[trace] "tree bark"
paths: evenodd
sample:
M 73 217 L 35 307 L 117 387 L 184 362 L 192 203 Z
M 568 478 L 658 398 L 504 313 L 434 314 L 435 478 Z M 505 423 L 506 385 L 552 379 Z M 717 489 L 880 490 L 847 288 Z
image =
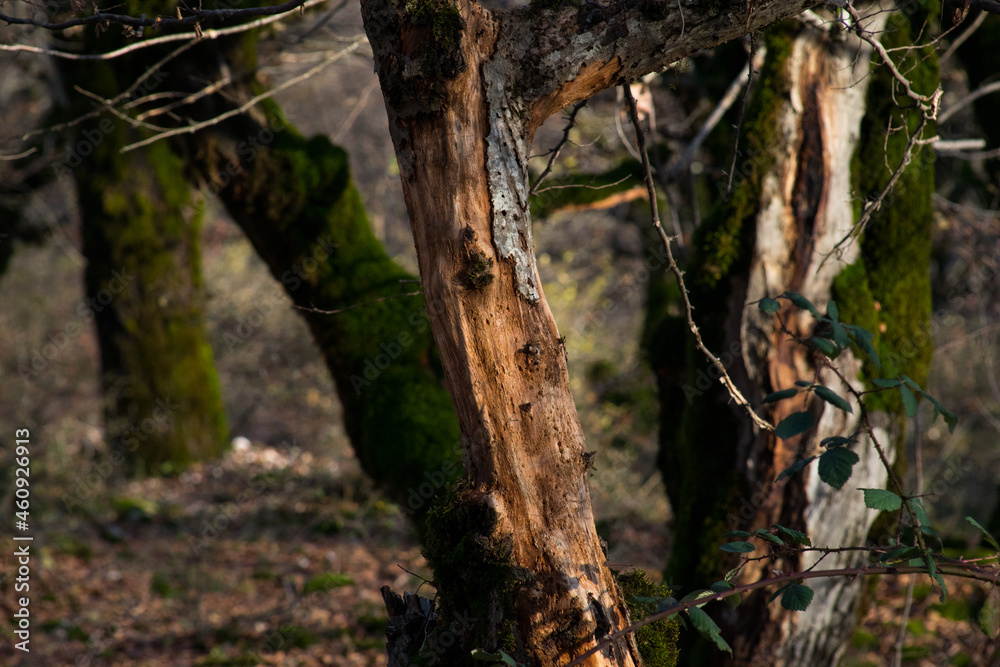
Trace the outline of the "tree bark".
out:
M 595 531 L 586 480 L 585 444 L 568 385 L 564 352 L 535 269 L 527 195 L 527 157 L 534 131 L 548 116 L 570 103 L 664 66 L 685 55 L 800 11 L 810 3 L 759 3 L 747 17 L 736 8 L 693 12 L 686 17 L 664 3 L 598 3 L 552 10 L 530 8 L 492 15 L 475 3 L 444 0 L 422 3 L 367 0 L 362 9 L 385 99 L 434 334 L 462 432 L 468 483 L 451 508 L 442 509 L 437 526 L 463 529 L 439 536 L 428 552 L 448 605 L 476 608 L 479 648 L 513 647 L 519 659 L 534 665 L 558 665 L 629 622 L 622 598 L 607 566 Z M 507 564 L 514 574 L 492 590 L 462 590 L 460 569 L 476 566 L 470 555 Z M 591 658 L 588 664 L 629 665 L 640 661 L 633 641 L 616 641 Z M 479 518 L 471 523 L 450 518 L 450 512 Z M 475 531 L 475 550 L 468 549 L 469 530 Z M 514 618 L 515 628 L 504 627 L 504 618 Z
M 656 354 L 664 414 L 681 421 L 683 428 L 661 433 L 663 473 L 677 517 L 670 577 L 692 587 L 707 585 L 733 567 L 717 550 L 725 531 L 765 529 L 776 523 L 808 533 L 816 546 L 863 545 L 877 514 L 866 509 L 857 487 L 884 488 L 888 476 L 870 439 L 859 437 L 852 450 L 861 457 L 848 484 L 839 491 L 819 480 L 815 462 L 804 473 L 776 483 L 776 476 L 801 458 L 822 452 L 819 443 L 829 436 L 852 437 L 858 430 L 859 411 L 848 414 L 817 399 L 805 400 L 803 394 L 766 406 L 762 397 L 801 381 L 825 385 L 845 397 L 842 382 L 813 358 L 815 353 L 791 339 L 813 335 L 815 320 L 807 313 L 788 306 L 778 315 L 792 335 L 781 331 L 775 316 L 760 312 L 755 302 L 790 290 L 804 295 L 822 311 L 836 297 L 843 322 L 864 325 L 876 334 L 884 368 L 878 370 L 846 351 L 833 363 L 857 390 L 865 388 L 864 379 L 906 373 L 922 381 L 930 348 L 900 350 L 904 331 L 918 331 L 929 316 L 929 209 L 905 221 L 885 222 L 892 204 L 871 223 L 864 242 L 849 244 L 842 257 L 825 257 L 855 224 L 855 201 L 886 183 L 885 164 L 898 165 L 897 156 L 884 157 L 886 107 L 868 108 L 868 81 L 884 82 L 879 70 L 869 73 L 872 49 L 855 38 L 837 39 L 811 29 L 790 32 L 788 28 L 772 30 L 767 39 L 768 54 L 745 130 L 749 145 L 731 202 L 699 235 L 689 273 L 700 325 L 714 329 L 712 345 L 731 359 L 730 372 L 758 412 L 776 424 L 793 412 L 808 410 L 816 418 L 811 431 L 785 440 L 753 430 L 723 390 L 694 386 L 694 366 L 682 391 L 676 387 L 677 373 L 663 354 Z M 862 582 L 840 578 L 814 581 L 815 601 L 806 612 L 790 612 L 766 601 L 772 591 L 751 595 L 736 609 L 716 605 L 734 650 L 735 664 L 710 647 L 698 647 L 706 664 L 773 665 L 833 665 L 839 661 L 854 629 Z M 874 433 L 893 459 L 903 433 L 898 404 L 873 402 Z M 793 562 L 762 560 L 743 569 L 741 584 L 764 578 L 770 569 L 799 570 L 815 565 L 818 556 L 810 554 Z M 863 561 L 865 554 L 842 552 L 823 557 L 822 568 L 849 567 Z M 931 189 L 924 184 L 896 192 L 893 202 L 929 200 Z M 889 267 L 881 257 L 906 256 L 906 267 Z M 870 99 L 893 99 L 887 86 L 879 85 Z M 664 319 L 659 336 L 667 335 L 682 324 Z M 859 179 L 863 166 L 847 169 L 860 154 L 870 174 Z M 926 163 L 917 160 L 907 174 L 926 174 Z M 886 19 L 878 13 L 869 29 L 878 33 Z M 895 283 L 876 275 L 880 271 L 894 271 Z M 866 109 L 879 115 L 863 126 Z M 906 226 L 907 232 L 887 233 L 886 229 Z M 906 283 L 905 295 L 893 286 Z

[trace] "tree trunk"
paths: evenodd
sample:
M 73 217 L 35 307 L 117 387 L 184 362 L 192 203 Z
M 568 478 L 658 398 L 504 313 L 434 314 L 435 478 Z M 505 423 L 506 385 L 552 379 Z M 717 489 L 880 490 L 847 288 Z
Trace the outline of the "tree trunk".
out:
M 664 66 L 695 49 L 711 45 L 802 8 L 762 2 L 749 17 L 735 11 L 687 18 L 660 3 L 614 4 L 547 11 L 534 7 L 492 15 L 475 3 L 438 0 L 421 3 L 367 0 L 362 9 L 386 104 L 433 330 L 462 431 L 467 479 L 451 505 L 431 514 L 429 553 L 446 608 L 475 618 L 475 636 L 461 640 L 451 664 L 467 664 L 469 648 L 504 649 L 532 665 L 560 665 L 629 621 L 621 594 L 607 566 L 595 531 L 586 482 L 587 459 L 583 437 L 568 384 L 564 351 L 535 270 L 527 192 L 527 158 L 534 131 L 546 117 L 570 103 Z M 618 640 L 593 656 L 587 664 L 630 665 L 641 661 L 634 642 Z
M 774 315 L 762 314 L 755 302 L 788 291 L 799 292 L 823 310 L 832 297 L 839 302 L 841 321 L 861 325 L 876 333 L 883 367 L 880 371 L 845 352 L 834 363 L 856 388 L 864 387 L 864 379 L 905 373 L 922 383 L 929 358 L 929 340 L 905 352 L 902 332 L 925 331 L 929 313 L 930 183 L 934 169 L 918 159 L 868 228 L 864 241 L 848 245 L 842 257 L 825 257 L 855 224 L 855 199 L 871 194 L 888 181 L 883 146 L 893 167 L 899 163 L 897 136 L 885 143 L 885 126 L 892 97 L 881 70 L 869 77 L 870 48 L 851 38 L 837 41 L 814 30 L 781 29 L 768 34 L 768 54 L 745 130 L 749 146 L 730 204 L 699 233 L 689 274 L 700 326 L 714 339 L 710 345 L 730 359 L 730 372 L 757 410 L 776 423 L 796 411 L 810 410 L 816 423 L 808 433 L 784 440 L 755 431 L 722 390 L 699 384 L 697 358 L 682 389 L 672 385 L 677 376 L 666 355 L 655 353 L 665 419 L 680 419 L 681 431 L 663 430 L 661 462 L 677 520 L 670 577 L 694 588 L 710 584 L 733 566 L 718 549 L 725 531 L 765 529 L 776 523 L 807 532 L 816 546 L 863 545 L 876 514 L 866 509 L 857 487 L 883 488 L 888 477 L 870 440 L 862 437 L 852 449 L 861 457 L 848 484 L 839 491 L 819 481 L 816 463 L 787 481 L 775 482 L 777 475 L 801 458 L 820 452 L 819 442 L 829 436 L 851 437 L 858 428 L 858 409 L 851 415 L 802 394 L 767 406 L 760 403 L 765 394 L 792 387 L 797 380 L 826 385 L 842 396 L 847 394 L 836 375 L 817 364 L 810 351 L 780 330 Z M 834 665 L 853 633 L 862 581 L 841 578 L 814 582 L 815 601 L 806 612 L 789 612 L 767 601 L 771 590 L 749 596 L 738 609 L 717 605 L 739 665 Z M 893 453 L 903 434 L 898 403 L 873 401 L 877 439 Z M 793 562 L 760 560 L 741 571 L 741 583 L 761 579 L 772 569 L 800 570 L 816 563 L 812 554 Z M 778 314 L 793 335 L 812 336 L 814 319 L 790 306 Z M 846 552 L 825 556 L 822 568 L 846 567 L 864 562 L 864 553 Z M 733 664 L 711 647 L 698 647 L 706 664 Z M 875 116 L 862 128 L 869 79 Z M 676 337 L 677 321 L 664 320 L 659 335 Z M 906 198 L 915 202 L 903 217 L 895 211 Z M 863 129 L 864 152 L 856 153 Z M 884 17 L 869 28 L 880 30 Z
M 88 308 L 79 314 L 95 321 L 100 345 L 107 434 L 112 462 L 140 474 L 176 473 L 190 462 L 208 460 L 220 453 L 227 444 L 228 429 L 210 345 L 205 334 L 202 313 L 204 299 L 199 244 L 199 218 L 184 218 L 181 208 L 190 202 L 190 192 L 181 174 L 182 164 L 164 144 L 121 156 L 117 151 L 136 135 L 121 123 L 107 119 L 83 127 L 76 145 L 97 143 L 89 162 L 75 170 L 83 229 L 84 253 L 88 261 L 85 277 Z

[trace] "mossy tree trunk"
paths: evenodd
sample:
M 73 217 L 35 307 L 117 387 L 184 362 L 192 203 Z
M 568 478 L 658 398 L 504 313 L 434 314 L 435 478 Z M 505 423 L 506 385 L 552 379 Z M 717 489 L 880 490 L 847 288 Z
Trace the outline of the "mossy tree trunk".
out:
M 585 444 L 568 384 L 564 351 L 535 270 L 527 192 L 527 159 L 535 129 L 550 115 L 569 104 L 662 67 L 686 55 L 800 11 L 806 4 L 757 2 L 749 18 L 737 9 L 683 16 L 667 3 L 616 3 L 580 7 L 550 3 L 492 14 L 474 2 L 367 0 L 362 9 L 389 117 L 433 332 L 462 431 L 467 480 L 450 504 L 432 514 L 429 554 L 446 609 L 475 618 L 474 629 L 457 640 L 447 664 L 467 664 L 469 648 L 502 649 L 533 665 L 562 665 L 629 621 L 623 598 L 605 562 L 595 530 L 586 481 Z M 633 665 L 642 661 L 633 640 L 617 639 L 589 658 L 588 665 Z
M 204 329 L 203 314 L 204 296 L 199 245 L 199 219 L 182 216 L 182 207 L 191 203 L 189 189 L 182 175 L 183 163 L 163 145 L 122 155 L 118 150 L 137 135 L 122 123 L 105 118 L 99 123 L 84 125 L 76 138 L 77 145 L 96 143 L 88 160 L 73 172 L 77 185 L 87 267 L 84 275 L 88 305 L 78 313 L 96 323 L 101 355 L 101 385 L 105 395 L 106 429 L 113 462 L 121 459 L 125 468 L 140 474 L 175 473 L 191 462 L 211 459 L 226 447 L 228 430 L 212 353 Z
M 845 352 L 833 363 L 855 388 L 863 388 L 865 379 L 905 373 L 922 383 L 931 351 L 926 327 L 929 320 L 930 198 L 933 188 L 933 165 L 920 155 L 869 225 L 862 243 L 851 243 L 840 257 L 826 255 L 849 233 L 858 214 L 857 200 L 877 193 L 898 163 L 907 138 L 900 132 L 885 140 L 888 118 L 916 129 L 915 117 L 896 110 L 884 67 L 869 74 L 871 51 L 852 38 L 838 40 L 814 30 L 786 26 L 772 31 L 765 40 L 768 52 L 745 128 L 747 165 L 731 199 L 698 233 L 688 272 L 697 320 L 711 347 L 729 362 L 729 372 L 758 411 L 776 424 L 793 412 L 808 411 L 815 417 L 812 430 L 786 440 L 755 430 L 718 383 L 701 381 L 708 364 L 691 348 L 685 356 L 655 347 L 687 330 L 683 321 L 665 316 L 662 287 L 651 293 L 651 356 L 661 387 L 661 465 L 676 517 L 674 552 L 667 572 L 671 579 L 696 588 L 715 582 L 736 563 L 719 550 L 725 531 L 765 529 L 776 523 L 808 533 L 816 546 L 863 545 L 876 514 L 866 509 L 857 487 L 883 488 L 888 477 L 870 440 L 861 436 L 852 449 L 860 457 L 849 483 L 839 491 L 819 481 L 816 463 L 792 478 L 776 483 L 776 476 L 801 458 L 821 452 L 820 441 L 829 436 L 853 437 L 858 430 L 858 410 L 848 414 L 804 393 L 766 406 L 762 397 L 801 381 L 826 385 L 842 396 L 847 394 L 840 380 L 793 338 L 813 335 L 815 320 L 806 312 L 787 306 L 778 315 L 789 332 L 782 331 L 775 316 L 760 312 L 755 302 L 790 290 L 804 295 L 822 310 L 835 298 L 843 322 L 861 325 L 876 334 L 883 369 Z M 715 605 L 735 654 L 735 663 L 712 647 L 698 646 L 697 664 L 782 665 L 836 665 L 853 632 L 862 582 L 840 578 L 812 582 L 816 602 L 805 612 L 789 612 L 767 601 L 771 590 L 749 596 L 738 609 Z M 882 401 L 873 405 L 876 437 L 895 454 L 903 433 L 898 403 Z M 753 562 L 739 574 L 742 584 L 762 578 L 772 569 L 794 571 L 813 566 L 818 558 L 811 554 L 791 562 L 768 560 Z M 937 84 L 933 53 L 922 67 L 909 71 L 921 93 L 932 93 Z M 865 561 L 863 552 L 826 555 L 822 568 L 848 567 Z M 909 39 L 905 24 L 895 20 L 889 39 L 895 46 Z M 676 369 L 686 360 L 686 380 Z M 884 17 L 869 29 L 880 30 Z

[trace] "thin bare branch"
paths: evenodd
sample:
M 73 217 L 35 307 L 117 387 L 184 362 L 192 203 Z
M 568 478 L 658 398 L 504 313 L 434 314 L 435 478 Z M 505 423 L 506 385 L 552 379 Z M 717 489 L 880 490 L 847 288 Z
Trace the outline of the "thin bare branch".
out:
M 574 125 L 576 116 L 581 109 L 587 104 L 587 99 L 575 104 L 567 117 L 567 123 L 563 130 L 563 134 L 560 140 L 556 145 L 549 153 L 549 159 L 544 169 L 529 190 L 529 196 L 536 194 L 537 188 L 550 172 L 561 150 L 568 141 L 570 132 Z
M 646 149 L 645 134 L 641 126 L 635 99 L 628 84 L 624 84 L 622 88 L 628 107 L 630 118 L 635 131 L 650 203 L 652 222 L 664 245 L 668 259 L 668 267 L 676 277 L 685 308 L 685 318 L 694 338 L 696 346 L 722 376 L 718 380 L 724 385 L 735 402 L 743 408 L 754 423 L 763 430 L 774 432 L 774 426 L 756 414 L 749 402 L 735 384 L 721 360 L 712 353 L 703 342 L 699 329 L 693 318 L 693 309 L 681 270 L 673 256 L 671 238 L 667 236 L 660 222 L 654 183 Z
M 123 153 L 139 148 L 169 137 L 184 134 L 190 134 L 222 122 L 232 117 L 243 113 L 260 102 L 273 96 L 284 90 L 313 76 L 326 67 L 352 52 L 368 41 L 367 37 L 361 36 L 343 49 L 331 55 L 322 62 L 304 73 L 289 80 L 276 87 L 258 95 L 238 107 L 218 115 L 208 120 L 165 131 L 156 135 L 128 145 L 120 149 Z
M 0 45 L 0 51 L 12 51 L 36 53 L 67 60 L 88 61 L 111 60 L 147 48 L 177 41 L 207 41 L 261 27 L 289 17 L 292 13 L 328 2 L 328 0 L 305 0 L 299 7 L 240 25 L 218 29 L 202 29 L 200 36 L 193 32 L 166 35 L 138 42 L 106 53 L 90 54 L 78 54 L 59 50 L 27 45 Z

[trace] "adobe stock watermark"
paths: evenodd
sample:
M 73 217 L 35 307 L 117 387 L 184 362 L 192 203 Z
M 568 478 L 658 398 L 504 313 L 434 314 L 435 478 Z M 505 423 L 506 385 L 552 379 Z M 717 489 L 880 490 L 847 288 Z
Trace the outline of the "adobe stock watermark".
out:
M 287 307 L 289 302 L 287 296 L 298 290 L 302 285 L 303 281 L 311 278 L 321 265 L 334 255 L 338 245 L 329 234 L 317 239 L 312 245 L 308 254 L 282 273 L 280 281 L 284 287 L 284 292 L 277 288 L 273 289 L 248 313 L 237 318 L 237 327 L 222 334 L 230 353 L 250 339 L 279 307 Z
M 388 342 L 380 342 L 378 346 L 381 351 L 373 357 L 366 358 L 363 363 L 361 374 L 352 374 L 349 378 L 357 396 L 360 395 L 363 389 L 369 386 L 402 354 L 403 350 L 409 347 L 414 342 L 415 338 L 411 333 L 412 330 L 418 335 L 426 331 L 429 326 L 429 314 L 424 310 L 412 312 L 408 319 L 411 329 L 402 331 L 393 339 Z
M 115 132 L 118 126 L 114 121 L 107 117 L 102 117 L 95 126 L 81 130 L 75 143 L 66 144 L 64 157 L 54 164 L 53 168 L 57 176 L 69 174 L 83 163 L 85 159 L 91 155 L 104 140 L 109 135 Z M 162 70 L 158 69 L 149 74 L 127 97 L 114 100 L 119 103 L 143 96 L 158 88 L 167 76 Z
M 188 535 L 187 544 L 193 556 L 201 556 L 207 548 L 243 514 L 248 504 L 271 489 L 268 479 L 261 475 L 256 475 L 248 482 L 248 488 L 241 492 L 234 501 L 225 502 L 212 517 L 203 520 L 199 535 Z
M 70 342 L 79 336 L 84 330 L 83 325 L 94 319 L 97 313 L 101 312 L 112 303 L 116 295 L 122 293 L 130 283 L 136 279 L 134 275 L 129 274 L 123 269 L 111 271 L 111 277 L 106 283 L 104 288 L 98 291 L 96 295 L 80 301 L 75 308 L 76 318 L 70 321 L 60 330 L 48 336 L 49 341 L 38 348 L 33 348 L 28 355 L 28 362 L 19 363 L 17 369 L 23 381 L 28 382 L 39 375 L 69 346 Z
M 715 364 L 709 364 L 707 372 L 704 368 L 699 368 L 694 379 L 694 385 L 684 384 L 683 389 L 688 405 L 693 404 L 694 400 L 702 395 L 709 389 L 717 384 L 722 376 L 722 373 Z M 742 346 L 740 341 L 733 341 L 727 350 L 718 357 L 724 368 L 728 371 L 734 362 L 741 358 L 742 352 Z

